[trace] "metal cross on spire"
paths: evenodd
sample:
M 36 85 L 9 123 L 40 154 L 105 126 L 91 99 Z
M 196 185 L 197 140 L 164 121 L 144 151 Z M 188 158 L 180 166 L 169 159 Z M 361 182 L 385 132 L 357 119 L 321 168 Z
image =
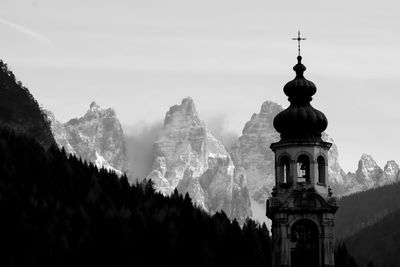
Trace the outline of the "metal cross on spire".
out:
M 298 41 L 298 56 L 301 56 L 300 42 L 303 40 L 306 40 L 306 38 L 301 38 L 300 30 L 298 30 L 298 37 L 296 38 L 292 38 L 292 40 L 294 40 Z

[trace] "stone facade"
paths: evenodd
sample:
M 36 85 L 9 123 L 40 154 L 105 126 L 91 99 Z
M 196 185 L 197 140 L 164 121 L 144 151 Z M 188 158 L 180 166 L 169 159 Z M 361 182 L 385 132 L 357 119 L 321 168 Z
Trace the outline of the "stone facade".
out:
M 327 164 L 327 154 L 331 143 L 321 142 L 323 143 L 306 144 L 292 144 L 285 146 L 271 146 L 275 153 L 276 163 L 276 185 L 267 203 L 267 216 L 272 220 L 273 262 L 273 267 L 294 266 L 301 266 L 302 261 L 298 262 L 294 262 L 294 257 L 299 253 L 313 257 L 315 260 L 307 263 L 309 267 L 325 266 L 323 267 L 334 266 L 334 237 L 333 233 L 334 219 L 334 215 L 337 209 L 336 200 L 331 194 L 325 183 L 319 181 L 326 178 L 328 165 L 317 161 L 319 157 L 324 157 Z M 299 169 L 302 167 L 298 161 L 301 156 L 306 156 L 310 158 L 309 165 L 309 170 L 308 177 L 303 177 Z M 283 157 L 289 157 L 289 166 L 288 170 L 281 170 L 285 167 L 282 162 Z M 315 235 L 314 245 L 309 243 L 313 242 L 312 235 Z M 285 178 L 284 171 L 290 173 Z M 296 230 L 296 224 L 300 230 Z

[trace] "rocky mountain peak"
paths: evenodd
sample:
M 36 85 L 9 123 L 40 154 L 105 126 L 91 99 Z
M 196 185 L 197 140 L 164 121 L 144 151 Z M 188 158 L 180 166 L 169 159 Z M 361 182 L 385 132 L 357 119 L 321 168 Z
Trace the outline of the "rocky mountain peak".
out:
M 378 170 L 382 171 L 381 170 L 381 169 L 371 155 L 363 153 L 359 161 L 358 166 L 357 172 L 360 172 L 366 175 L 370 174 Z
M 365 190 L 371 188 L 381 185 L 382 181 L 383 170 L 381 169 L 372 157 L 373 156 L 363 153 L 365 154 L 362 154 L 361 158 L 358 163 L 358 168 L 355 174 L 356 177 L 355 177 L 357 181 L 361 187 L 361 190 Z
M 283 110 L 282 106 L 270 101 L 265 101 L 262 105 L 259 113 L 254 113 L 244 127 L 241 135 L 236 143 L 232 147 L 230 152 L 236 167 L 242 167 L 247 179 L 247 185 L 249 189 L 250 197 L 252 204 L 252 211 L 254 218 L 260 221 L 265 221 L 265 202 L 274 185 L 274 165 L 275 165 L 273 152 L 269 147 L 271 143 L 279 141 L 279 135 L 275 130 L 273 126 L 273 120 L 276 115 Z
M 335 190 L 335 194 L 341 195 L 343 194 L 345 189 L 343 187 L 344 179 L 343 179 L 345 175 L 343 170 L 341 168 L 339 162 L 339 154 L 337 146 L 334 141 L 332 137 L 330 137 L 326 132 L 322 132 L 322 139 L 327 142 L 332 143 L 332 145 L 328 153 L 329 157 L 328 161 L 329 171 L 329 182 Z
M 83 117 L 72 119 L 64 124 L 57 121 L 53 113 L 47 112 L 49 118 L 51 122 L 51 126 L 53 134 L 59 147 L 64 147 L 67 153 L 74 154 L 83 159 L 92 162 L 97 166 L 106 168 L 115 171 L 120 175 L 125 168 L 126 160 L 126 150 L 123 132 L 121 124 L 117 118 L 114 110 L 110 108 L 103 109 L 93 101 L 89 109 Z
M 91 112 L 95 112 L 99 110 L 100 108 L 100 106 L 96 104 L 95 100 L 94 102 L 93 100 L 90 105 L 90 110 Z
M 358 164 L 361 164 L 366 167 L 373 167 L 377 166 L 377 164 L 371 155 L 364 153 L 363 153 L 361 157 L 359 162 L 361 162 Z
M 260 114 L 269 114 L 267 115 L 278 113 L 283 110 L 283 107 L 280 105 L 274 102 L 270 101 L 265 101 L 262 105 L 261 107 Z
M 86 113 L 80 120 L 89 120 L 101 118 L 115 118 L 116 120 L 116 115 L 115 111 L 111 108 L 103 109 L 94 101 L 90 104 L 90 107 L 88 111 Z
M 164 126 L 169 126 L 167 125 L 178 123 L 178 124 L 199 125 L 201 124 L 193 99 L 189 97 L 183 99 L 180 105 L 176 105 L 172 106 L 166 114 L 164 122 Z
M 385 185 L 400 181 L 400 172 L 398 164 L 393 160 L 388 161 L 385 166 L 383 170 L 375 161 L 372 156 L 367 154 L 363 154 L 360 159 L 358 163 L 358 167 L 355 173 L 348 172 L 345 177 L 345 184 L 346 190 L 345 194 L 347 195 L 361 191 L 363 191 Z
M 252 133 L 268 135 L 273 134 L 277 142 L 279 136 L 273 127 L 273 120 L 276 115 L 283 110 L 282 106 L 276 103 L 269 101 L 265 101 L 262 105 L 259 113 L 254 113 L 249 121 L 245 125 L 242 131 L 242 136 Z
M 384 168 L 385 172 L 387 171 L 391 173 L 395 173 L 399 171 L 399 166 L 394 160 L 390 160 L 389 162 L 388 160 Z
M 399 165 L 393 160 L 391 160 L 387 162 L 384 168 L 384 179 L 386 182 L 387 183 L 391 183 L 396 182 L 400 180 L 400 170 Z
M 178 105 L 172 106 L 166 114 L 163 128 L 154 144 L 153 151 L 153 166 L 148 178 L 152 180 L 156 189 L 166 195 L 171 194 L 176 187 L 181 194 L 189 193 L 194 203 L 212 213 L 222 210 L 231 218 L 243 222 L 246 217 L 251 216 L 250 202 L 246 185 L 246 179 L 241 169 L 235 167 L 229 154 L 220 141 L 215 138 L 200 119 L 197 113 L 194 101 L 190 98 L 186 98 Z

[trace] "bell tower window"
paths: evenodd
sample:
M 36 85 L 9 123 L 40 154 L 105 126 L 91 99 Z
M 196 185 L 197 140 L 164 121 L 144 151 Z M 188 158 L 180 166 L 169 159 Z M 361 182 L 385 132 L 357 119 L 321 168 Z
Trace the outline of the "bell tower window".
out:
M 326 180 L 325 165 L 325 158 L 323 156 L 319 156 L 317 160 L 318 166 L 318 183 L 323 184 L 325 184 Z
M 308 156 L 303 154 L 304 155 L 300 155 L 297 160 L 297 182 L 301 182 L 299 183 L 306 182 L 310 182 L 310 160 Z
M 280 181 L 283 183 L 290 183 L 290 161 L 288 156 L 283 156 L 280 161 Z

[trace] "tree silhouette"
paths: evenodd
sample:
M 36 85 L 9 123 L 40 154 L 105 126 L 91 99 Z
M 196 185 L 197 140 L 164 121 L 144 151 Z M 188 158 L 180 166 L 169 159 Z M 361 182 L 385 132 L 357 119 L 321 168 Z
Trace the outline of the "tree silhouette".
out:
M 182 196 L 176 191 L 168 198 L 154 191 L 150 180 L 130 185 L 125 174 L 120 178 L 115 174 L 104 169 L 97 169 L 92 163 L 85 163 L 55 147 L 46 150 L 33 139 L 18 135 L 8 129 L 0 129 L 0 212 L 1 216 L 0 225 L 1 266 L 71 266 L 75 265 L 124 266 L 128 265 L 143 266 L 153 265 L 174 266 L 270 266 L 270 240 L 267 228 L 248 219 L 242 229 L 236 221 L 231 222 L 223 211 L 211 216 L 201 209 L 194 206 L 188 194 Z

